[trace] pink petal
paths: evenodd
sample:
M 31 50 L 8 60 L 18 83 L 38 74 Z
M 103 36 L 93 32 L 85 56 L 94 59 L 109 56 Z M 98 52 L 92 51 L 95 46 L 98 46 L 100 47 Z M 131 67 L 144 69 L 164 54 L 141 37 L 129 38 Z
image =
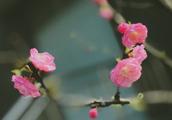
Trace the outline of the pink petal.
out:
M 50 54 L 48 52 L 38 53 L 38 50 L 36 48 L 32 48 L 30 51 L 30 55 L 29 59 L 36 68 L 42 71 L 46 72 L 50 72 L 55 70 L 56 68 L 56 64 L 54 62 L 54 57 Z
M 30 82 L 28 78 L 20 76 L 14 75 L 12 77 L 12 81 L 14 84 L 14 88 L 17 89 L 20 93 L 21 94 L 24 96 L 26 96 L 39 97 L 41 95 L 38 89 L 34 84 Z

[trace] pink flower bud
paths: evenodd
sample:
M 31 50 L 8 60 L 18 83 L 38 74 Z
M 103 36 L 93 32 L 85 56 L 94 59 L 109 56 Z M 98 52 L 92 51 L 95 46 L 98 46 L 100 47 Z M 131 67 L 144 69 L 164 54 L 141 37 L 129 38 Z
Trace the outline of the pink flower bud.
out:
M 129 29 L 129 24 L 125 23 L 120 23 L 118 26 L 118 31 L 123 34 L 124 33 Z
M 144 48 L 144 45 L 137 45 L 137 46 L 133 48 L 133 50 L 129 55 L 129 56 L 134 58 L 137 59 L 140 64 L 147 58 L 147 54 Z
M 107 3 L 107 0 L 94 0 L 94 2 L 98 5 L 102 5 Z
M 137 24 L 131 24 L 130 26 L 125 32 L 122 38 L 122 42 L 125 47 L 131 47 L 139 43 L 140 44 L 144 43 L 147 37 L 147 31 L 148 33 L 146 26 L 140 23 L 135 23 Z
M 89 110 L 89 116 L 91 120 L 92 118 L 92 120 L 97 118 L 98 114 L 97 108 L 93 108 Z
M 121 87 L 130 87 L 133 83 L 134 82 L 138 80 L 140 78 L 141 74 L 142 67 L 141 66 L 138 62 L 137 59 L 133 58 L 128 58 L 126 59 L 125 59 L 118 61 L 117 65 L 113 68 L 110 74 L 110 78 L 111 80 L 116 86 Z
M 55 70 L 56 68 L 56 66 L 54 62 L 54 57 L 50 54 L 48 52 L 38 53 L 38 50 L 36 48 L 32 48 L 31 50 L 30 48 L 30 55 L 29 59 L 36 68 L 42 71 L 46 72 L 50 72 Z
M 111 20 L 113 18 L 114 14 L 114 13 L 111 7 L 107 6 L 106 7 L 102 6 L 101 8 L 100 6 L 100 16 L 108 20 Z
M 39 97 L 40 95 L 40 93 L 37 87 L 29 81 L 29 79 L 25 77 L 14 75 L 12 77 L 12 82 L 14 82 L 14 88 L 16 88 L 20 93 L 21 94 L 24 96 L 30 96 L 36 98 L 34 97 Z

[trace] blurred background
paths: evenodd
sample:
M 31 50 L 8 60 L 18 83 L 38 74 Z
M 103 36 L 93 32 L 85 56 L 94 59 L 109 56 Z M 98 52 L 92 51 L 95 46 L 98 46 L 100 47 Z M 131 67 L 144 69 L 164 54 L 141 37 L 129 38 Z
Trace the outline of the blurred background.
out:
M 83 107 L 77 107 L 73 105 L 94 98 L 110 99 L 114 94 L 116 89 L 109 79 L 109 72 L 115 64 L 115 58 L 122 56 L 122 51 L 120 43 L 120 36 L 116 29 L 117 25 L 104 19 L 99 16 L 99 7 L 91 0 L 28 0 L 0 0 L 0 7 L 0 73 L 1 77 L 0 84 L 0 119 L 7 120 L 89 120 L 88 113 L 89 108 Z M 137 106 L 111 107 L 100 109 L 98 120 L 168 120 L 172 120 L 172 65 L 166 63 L 171 63 L 170 57 L 172 58 L 171 44 L 172 36 L 171 37 L 172 29 L 172 0 L 167 0 L 109 0 L 112 7 L 122 14 L 128 21 L 135 22 L 141 22 L 148 27 L 149 33 L 147 43 L 159 50 L 165 52 L 169 61 L 165 63 L 163 59 L 149 53 L 148 59 L 143 63 L 143 74 L 141 80 L 135 83 L 132 88 L 121 90 L 122 97 L 129 97 L 136 96 L 140 91 L 145 95 L 144 104 Z M 45 98 L 35 99 L 20 97 L 19 93 L 14 89 L 11 80 L 12 70 L 25 59 L 29 56 L 29 49 L 35 47 L 42 51 L 47 51 L 53 54 L 56 58 L 57 70 L 53 74 L 52 80 L 58 88 L 57 92 L 64 97 L 57 103 Z

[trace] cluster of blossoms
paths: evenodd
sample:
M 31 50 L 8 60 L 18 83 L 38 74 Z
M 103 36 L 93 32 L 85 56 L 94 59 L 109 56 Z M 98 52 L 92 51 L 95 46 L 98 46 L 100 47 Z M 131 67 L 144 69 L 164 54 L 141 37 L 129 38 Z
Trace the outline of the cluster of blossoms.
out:
M 147 30 L 146 26 L 140 23 L 133 24 L 121 23 L 118 27 L 118 31 L 123 35 L 122 38 L 122 43 L 126 48 L 127 49 L 126 53 L 128 56 L 128 58 L 125 58 L 117 61 L 117 65 L 112 69 L 110 74 L 110 78 L 113 83 L 113 84 L 117 86 L 117 88 L 123 87 L 125 88 L 129 87 L 136 81 L 141 77 L 142 66 L 141 65 L 143 61 L 147 58 L 147 54 L 144 48 L 144 43 L 147 37 Z M 89 114 L 90 119 L 96 119 L 98 115 L 97 107 L 95 107 L 90 109 Z M 119 90 L 116 95 L 117 95 L 117 98 L 113 100 L 119 102 L 120 102 Z M 104 104 L 106 103 L 101 103 Z M 112 103 L 113 105 L 113 102 Z
M 132 24 L 122 23 L 118 25 L 118 30 L 122 35 L 123 33 L 122 39 L 122 43 L 128 50 L 129 48 L 129 52 L 127 52 L 128 56 L 129 57 L 118 61 L 117 65 L 112 69 L 110 76 L 110 78 L 114 84 L 118 87 L 129 87 L 136 81 L 141 77 L 142 66 L 141 65 L 143 61 L 147 58 L 147 54 L 144 48 L 144 43 L 147 37 L 147 30 L 146 26 L 140 23 Z
M 114 12 L 110 5 L 109 6 L 108 0 L 94 0 L 96 4 L 100 6 L 99 13 L 100 11 L 100 16 L 108 20 L 111 20 L 113 18 L 114 14 Z
M 56 68 L 56 66 L 54 62 L 54 57 L 50 54 L 47 52 L 39 53 L 37 49 L 36 48 L 32 48 L 31 50 L 30 48 L 30 53 L 29 62 L 26 64 L 20 69 L 19 68 L 19 73 L 14 74 L 12 77 L 12 81 L 14 84 L 14 88 L 15 88 L 19 91 L 21 95 L 26 96 L 37 97 L 41 96 L 41 93 L 39 89 L 42 84 L 43 86 L 43 82 L 41 77 L 41 73 L 46 73 L 54 71 Z M 27 72 L 29 75 L 23 73 Z

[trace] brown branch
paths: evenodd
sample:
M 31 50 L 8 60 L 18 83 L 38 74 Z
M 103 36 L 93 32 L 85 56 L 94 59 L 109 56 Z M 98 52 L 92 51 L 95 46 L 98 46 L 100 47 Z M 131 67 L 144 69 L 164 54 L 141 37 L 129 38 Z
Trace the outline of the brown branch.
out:
M 100 101 L 96 100 L 98 101 L 95 100 L 92 102 L 86 105 L 87 106 L 88 106 L 92 108 L 96 108 L 103 107 L 101 108 L 106 107 L 108 107 L 112 105 L 123 105 L 130 104 L 130 102 L 125 100 L 124 102 L 124 100 L 120 100 L 120 95 L 119 88 L 117 88 L 117 91 L 114 97 L 114 99 L 110 100 L 103 101 L 102 99 L 102 101 L 98 100 Z
M 92 108 L 106 107 L 108 107 L 112 105 L 123 105 L 130 104 L 130 102 L 128 101 L 117 100 L 113 99 L 115 100 L 111 100 L 107 101 L 109 100 L 105 101 L 101 100 L 103 101 L 94 101 L 86 105 L 87 106 L 91 107 Z

